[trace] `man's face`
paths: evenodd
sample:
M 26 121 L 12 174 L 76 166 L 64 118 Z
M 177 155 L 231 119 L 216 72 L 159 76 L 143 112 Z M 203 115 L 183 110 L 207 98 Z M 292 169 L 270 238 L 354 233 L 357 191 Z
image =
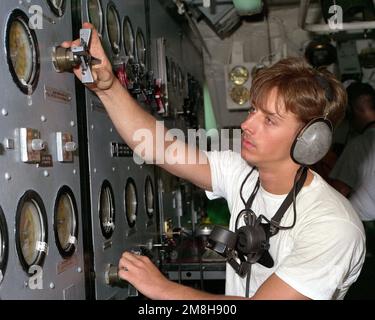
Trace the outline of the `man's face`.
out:
M 359 97 L 358 97 L 353 108 L 353 123 L 356 130 L 361 131 L 365 125 L 366 125 L 369 120 L 370 115 L 369 114 L 373 107 L 372 108 L 373 101 L 371 96 L 369 95 L 363 95 Z
M 298 132 L 302 128 L 302 123 L 298 120 L 296 115 L 288 111 L 288 113 L 282 104 L 277 109 L 277 89 L 273 88 L 270 92 L 263 110 L 251 107 L 247 119 L 240 125 L 243 131 L 242 136 L 241 155 L 247 162 L 260 168 L 263 166 L 279 166 L 284 163 L 292 160 L 290 156 L 290 152 L 291 146 Z

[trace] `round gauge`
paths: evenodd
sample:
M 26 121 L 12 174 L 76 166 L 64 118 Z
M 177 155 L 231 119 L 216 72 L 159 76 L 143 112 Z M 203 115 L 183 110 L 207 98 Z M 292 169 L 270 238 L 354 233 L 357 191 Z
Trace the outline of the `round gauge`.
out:
M 30 266 L 37 265 L 42 266 L 47 250 L 47 218 L 44 205 L 39 195 L 34 191 L 30 190 L 25 193 L 20 200 L 17 207 L 16 220 L 16 245 L 20 261 L 22 266 L 27 273 L 29 271 Z
M 113 191 L 111 186 L 109 182 L 105 180 L 102 185 L 100 193 L 99 204 L 99 215 L 101 230 L 104 237 L 108 239 L 112 236 L 115 226 L 114 221 L 115 223 L 115 211 Z
M 107 7 L 106 18 L 107 16 L 107 30 L 108 36 L 113 53 L 118 54 L 119 54 L 120 50 L 121 34 L 121 30 L 119 14 L 113 2 L 110 2 Z
M 243 66 L 236 66 L 230 71 L 229 76 L 230 80 L 236 85 L 243 85 L 249 78 L 249 72 L 247 68 Z
M 65 10 L 65 6 L 66 2 L 65 0 L 47 0 L 47 2 L 52 11 L 55 15 L 59 17 L 63 16 Z
M 234 86 L 231 90 L 230 95 L 233 101 L 238 104 L 240 105 L 244 105 L 249 99 L 250 97 L 250 93 L 248 89 L 243 86 Z
M 146 65 L 146 44 L 144 36 L 142 30 L 138 28 L 137 30 L 136 37 L 136 47 L 137 57 L 138 63 L 144 66 Z
M 87 5 L 87 11 L 89 19 L 89 22 L 92 23 L 99 34 L 102 34 L 103 30 L 103 12 L 101 2 L 100 0 L 88 0 Z
M 22 92 L 29 95 L 35 90 L 38 81 L 40 65 L 39 64 L 39 50 L 36 35 L 34 30 L 29 28 L 28 22 L 29 20 L 25 13 L 18 9 L 13 11 L 8 20 L 6 34 L 6 49 L 8 65 L 13 79 Z
M 69 187 L 63 186 L 59 191 L 57 195 L 54 210 L 54 231 L 56 244 L 58 249 L 60 253 L 63 257 L 68 257 L 74 254 L 78 233 L 78 227 L 77 208 L 73 192 Z
M 7 227 L 5 217 L 1 207 L 0 208 L 0 285 L 4 276 L 7 264 L 8 257 L 9 243 Z
M 145 184 L 145 202 L 147 215 L 151 218 L 152 217 L 155 210 L 154 195 L 154 190 L 151 178 L 149 177 L 151 176 L 147 176 Z
M 134 57 L 134 33 L 132 25 L 130 20 L 128 16 L 126 16 L 123 21 L 123 39 L 125 51 L 126 55 L 130 57 Z
M 136 221 L 137 213 L 137 209 L 138 201 L 137 197 L 136 186 L 134 181 L 132 178 L 128 178 L 125 189 L 125 208 L 126 216 L 128 224 L 130 227 L 134 227 Z

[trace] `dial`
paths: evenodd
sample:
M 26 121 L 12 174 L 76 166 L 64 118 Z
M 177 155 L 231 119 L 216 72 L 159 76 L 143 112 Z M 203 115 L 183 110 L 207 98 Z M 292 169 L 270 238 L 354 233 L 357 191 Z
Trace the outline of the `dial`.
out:
M 244 105 L 249 99 L 250 97 L 250 93 L 248 89 L 243 86 L 235 86 L 231 89 L 230 94 L 230 95 L 233 101 L 238 104 L 240 105 Z
M 125 51 L 127 56 L 132 57 L 134 57 L 134 33 L 132 25 L 130 20 L 129 17 L 125 17 L 123 23 L 123 39 Z
M 118 12 L 114 4 L 115 3 L 110 2 L 108 5 L 107 10 L 107 28 L 108 36 L 112 50 L 117 55 L 120 51 L 121 32 L 120 25 L 120 20 Z
M 243 85 L 249 78 L 249 72 L 247 68 L 243 66 L 236 66 L 230 71 L 229 76 L 230 80 L 236 85 Z
M 6 270 L 8 256 L 9 244 L 8 234 L 6 222 L 4 214 L 0 206 L 0 285 L 1 283 L 5 273 L 5 268 Z
M 47 225 L 45 209 L 42 201 L 39 195 L 33 191 L 27 191 L 20 200 L 18 205 L 16 217 L 16 245 L 21 264 L 26 272 L 28 272 L 31 265 L 42 265 L 47 249 L 47 235 L 46 231 Z
M 145 39 L 143 33 L 141 29 L 139 29 L 137 30 L 136 39 L 136 49 L 137 53 L 138 63 L 144 66 L 146 65 L 146 46 Z
M 130 227 L 134 227 L 136 221 L 137 213 L 137 209 L 138 201 L 137 197 L 136 186 L 134 180 L 130 178 L 128 178 L 125 189 L 125 208 L 126 216 L 128 224 Z
M 147 215 L 151 218 L 153 215 L 155 210 L 154 195 L 154 191 L 152 181 L 150 177 L 151 176 L 147 176 L 145 186 L 145 199 L 146 209 Z
M 101 2 L 100 0 L 88 0 L 87 5 L 88 12 L 89 22 L 92 23 L 99 34 L 102 34 L 103 24 L 103 12 Z
M 60 253 L 64 257 L 71 256 L 74 252 L 77 239 L 78 229 L 77 212 L 75 200 L 73 193 L 69 187 L 63 186 L 59 191 L 56 200 L 54 214 L 54 227 L 55 239 L 57 247 Z
M 114 198 L 112 188 L 109 182 L 105 180 L 102 185 L 100 194 L 99 203 L 99 215 L 101 228 L 103 236 L 108 239 L 112 236 L 115 226 L 114 221 L 115 223 L 115 215 Z
M 52 11 L 55 15 L 59 17 L 63 16 L 65 10 L 65 6 L 66 2 L 65 0 L 47 0 L 47 2 Z
M 14 10 L 10 16 L 7 24 L 6 41 L 7 58 L 10 71 L 14 80 L 19 88 L 26 94 L 31 94 L 35 88 L 38 80 L 39 72 L 39 52 L 36 37 L 34 30 L 30 29 L 28 25 L 28 18 L 21 10 Z

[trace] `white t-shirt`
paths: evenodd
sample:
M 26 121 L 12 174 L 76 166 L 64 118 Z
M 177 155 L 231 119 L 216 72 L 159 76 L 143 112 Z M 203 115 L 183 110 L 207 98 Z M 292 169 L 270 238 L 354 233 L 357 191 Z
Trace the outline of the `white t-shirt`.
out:
M 362 134 L 350 140 L 335 165 L 330 175 L 331 178 L 339 180 L 343 182 L 354 190 L 349 199 L 357 213 L 359 214 L 362 220 L 375 220 L 375 128 L 369 128 Z
M 252 266 L 250 282 L 250 297 L 254 294 L 266 279 L 274 273 L 286 283 L 302 294 L 312 299 L 343 299 L 349 287 L 359 276 L 365 257 L 365 239 L 363 225 L 347 199 L 340 194 L 327 184 L 319 175 L 314 172 L 314 179 L 309 186 L 303 187 L 297 197 L 297 219 L 296 224 L 292 229 L 280 231 L 270 239 L 270 253 L 275 263 L 273 268 L 267 268 L 257 263 Z M 236 218 L 239 212 L 245 207 L 240 197 L 240 188 L 243 181 L 252 168 L 242 158 L 240 154 L 230 151 L 219 152 L 215 151 L 207 153 L 210 162 L 213 192 L 206 192 L 210 199 L 224 197 L 227 201 L 231 213 L 230 230 L 234 231 Z M 253 211 L 257 214 L 262 214 L 271 219 L 287 195 L 277 195 L 271 194 L 260 187 L 252 206 Z M 226 274 L 226 295 L 245 296 L 246 277 L 242 278 L 236 274 L 231 266 L 227 263 Z M 250 195 L 258 178 L 258 172 L 254 171 L 247 181 L 243 189 L 243 196 L 246 202 Z M 293 210 L 291 205 L 281 221 L 281 226 L 290 226 L 293 221 Z

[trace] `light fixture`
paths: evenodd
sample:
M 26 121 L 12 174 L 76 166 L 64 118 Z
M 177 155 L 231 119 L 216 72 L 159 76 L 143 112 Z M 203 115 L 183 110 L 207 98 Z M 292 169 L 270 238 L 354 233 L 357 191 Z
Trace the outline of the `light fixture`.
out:
M 261 12 L 263 8 L 263 4 L 262 0 L 233 0 L 233 4 L 239 15 L 252 15 L 257 14 Z

